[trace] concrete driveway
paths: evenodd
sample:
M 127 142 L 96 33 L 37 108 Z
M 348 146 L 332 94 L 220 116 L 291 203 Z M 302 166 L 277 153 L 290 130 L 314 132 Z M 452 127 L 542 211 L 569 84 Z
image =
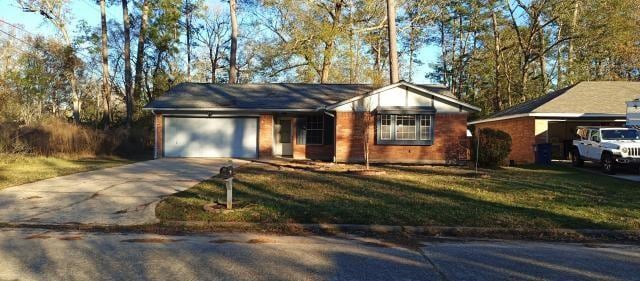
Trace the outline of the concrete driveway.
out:
M 178 159 L 170 158 L 148 161 L 99 170 L 91 171 L 53 178 L 0 190 L 0 222 L 41 223 L 53 224 L 72 223 L 112 225 L 137 225 L 157 222 L 155 215 L 155 207 L 162 197 L 190 188 L 201 181 L 209 178 L 216 174 L 221 166 L 228 163 L 227 159 L 182 158 Z M 235 165 L 240 162 L 234 159 Z

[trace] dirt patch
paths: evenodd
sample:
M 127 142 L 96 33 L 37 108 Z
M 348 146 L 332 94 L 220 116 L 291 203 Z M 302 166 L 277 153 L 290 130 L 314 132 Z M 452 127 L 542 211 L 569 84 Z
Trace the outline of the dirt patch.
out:
M 175 242 L 184 241 L 181 239 L 176 239 L 156 238 L 138 238 L 136 239 L 126 239 L 121 241 L 121 242 L 130 243 L 171 243 Z
M 65 237 L 61 237 L 57 239 L 65 241 L 70 241 L 83 240 L 83 237 L 79 236 L 67 236 Z
M 366 176 L 370 176 L 385 175 L 386 173 L 386 171 L 378 170 L 350 170 L 346 173 L 357 175 Z
M 247 243 L 252 244 L 260 244 L 273 243 L 276 241 L 266 238 L 255 238 L 247 241 Z
M 392 247 L 392 245 L 385 243 L 376 242 L 368 241 L 364 241 L 366 242 L 361 242 L 362 245 L 373 247 L 384 248 L 388 248 Z
M 48 239 L 52 237 L 48 235 L 45 234 L 47 233 L 39 233 L 41 234 L 36 234 L 25 237 L 24 239 L 28 240 L 37 239 Z
M 235 240 L 223 239 L 219 239 L 215 240 L 212 240 L 208 242 L 211 243 L 220 244 L 231 243 L 241 243 L 242 241 Z

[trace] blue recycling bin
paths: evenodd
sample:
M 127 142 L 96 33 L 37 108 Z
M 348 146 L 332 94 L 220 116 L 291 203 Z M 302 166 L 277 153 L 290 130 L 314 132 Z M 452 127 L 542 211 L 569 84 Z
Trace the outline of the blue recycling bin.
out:
M 547 165 L 551 164 L 552 160 L 552 144 L 548 143 L 542 143 L 544 144 L 539 144 L 535 145 L 535 163 L 538 164 L 543 165 Z

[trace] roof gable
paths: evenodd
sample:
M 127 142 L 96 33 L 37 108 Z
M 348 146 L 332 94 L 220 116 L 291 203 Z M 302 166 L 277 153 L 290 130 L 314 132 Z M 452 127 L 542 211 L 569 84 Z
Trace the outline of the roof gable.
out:
M 481 111 L 480 108 L 461 101 L 451 96 L 446 88 L 439 86 L 431 85 L 427 85 L 421 86 L 404 81 L 400 81 L 400 82 L 393 84 L 380 88 L 374 90 L 365 94 L 361 95 L 339 102 L 327 107 L 327 109 L 331 110 L 341 106 L 376 94 L 395 88 L 400 87 L 404 87 L 412 89 L 416 94 L 422 95 L 428 97 L 432 96 L 437 98 L 460 106 L 472 111 Z

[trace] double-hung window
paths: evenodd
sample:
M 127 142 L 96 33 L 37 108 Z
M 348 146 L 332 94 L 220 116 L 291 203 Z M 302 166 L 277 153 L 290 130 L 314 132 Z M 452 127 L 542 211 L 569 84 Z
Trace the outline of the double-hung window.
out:
M 376 140 L 378 144 L 397 145 L 431 145 L 433 142 L 433 114 L 395 114 L 381 113 L 377 115 L 377 124 L 376 122 L 377 136 Z
M 306 128 L 306 144 L 323 144 L 324 132 L 324 120 L 322 115 L 313 115 L 307 117 Z

